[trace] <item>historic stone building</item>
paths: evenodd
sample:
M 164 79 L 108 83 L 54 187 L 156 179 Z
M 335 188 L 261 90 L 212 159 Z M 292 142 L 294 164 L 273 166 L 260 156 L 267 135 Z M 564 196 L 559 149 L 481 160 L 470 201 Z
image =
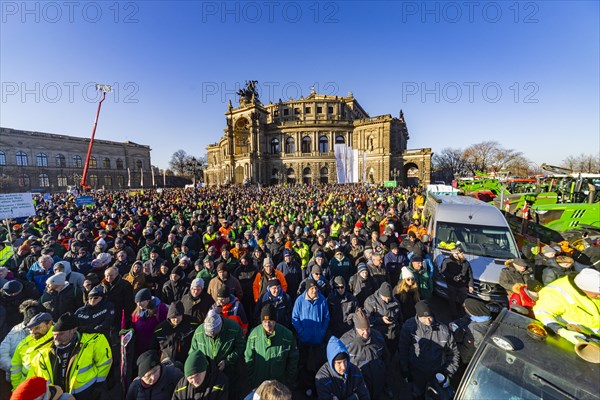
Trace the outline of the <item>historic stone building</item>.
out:
M 205 182 L 210 185 L 234 183 L 259 182 L 263 184 L 292 183 L 336 183 L 337 179 L 334 145 L 342 143 L 358 150 L 358 181 L 362 182 L 365 176 L 367 182 L 374 183 L 395 180 L 402 184 L 430 183 L 432 149 L 407 150 L 408 131 L 402 111 L 397 119 L 388 114 L 372 117 L 364 110 L 351 93 L 344 97 L 316 94 L 313 89 L 309 97 L 264 105 L 258 99 L 251 81 L 249 88 L 240 92 L 240 105 L 234 108 L 230 101 L 226 117 L 227 124 L 224 135 L 217 143 L 207 146 L 208 166 L 205 172 Z
M 69 186 L 78 186 L 80 182 L 89 144 L 89 138 L 84 138 L 55 134 L 0 128 L 0 193 L 19 192 L 34 190 L 41 190 L 51 192 L 64 191 Z M 151 170 L 150 147 L 131 142 L 117 142 L 95 139 L 88 172 L 87 184 L 94 189 L 104 188 L 114 190 L 152 186 Z

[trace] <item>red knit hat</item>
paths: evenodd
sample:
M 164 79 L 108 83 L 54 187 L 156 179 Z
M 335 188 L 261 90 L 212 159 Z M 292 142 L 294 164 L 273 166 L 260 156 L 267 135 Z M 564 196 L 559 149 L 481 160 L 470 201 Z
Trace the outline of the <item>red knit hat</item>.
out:
M 10 399 L 11 400 L 32 400 L 36 398 L 45 394 L 47 389 L 47 384 L 46 379 L 39 377 L 33 377 L 27 379 L 17 386 Z

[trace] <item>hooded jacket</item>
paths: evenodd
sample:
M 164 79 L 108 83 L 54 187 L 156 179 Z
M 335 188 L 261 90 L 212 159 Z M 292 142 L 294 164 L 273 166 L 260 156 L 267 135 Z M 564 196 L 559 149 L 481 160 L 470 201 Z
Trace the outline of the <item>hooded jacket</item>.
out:
M 169 308 L 156 297 L 152 297 L 151 301 L 154 314 L 150 316 L 146 316 L 146 312 L 139 309 L 136 309 L 132 315 L 132 326 L 135 332 L 136 339 L 135 344 L 135 353 L 136 357 L 147 350 L 151 349 L 153 337 L 153 333 L 158 324 L 166 319 Z
M 192 340 L 195 330 L 199 325 L 198 321 L 188 315 L 183 315 L 183 319 L 177 326 L 173 326 L 168 319 L 159 324 L 154 331 L 154 339 L 157 344 L 154 348 L 160 348 L 161 352 L 161 359 L 170 358 L 172 362 L 179 361 L 183 364 L 189 354 Z
M 344 343 L 350 356 L 350 362 L 358 367 L 362 373 L 366 384 L 372 398 L 378 398 L 383 392 L 385 385 L 386 368 L 389 361 L 389 353 L 383 335 L 375 329 L 371 329 L 369 338 L 365 340 L 353 328 L 342 336 L 340 340 Z
M 358 304 L 361 308 L 364 304 L 365 300 L 377 290 L 377 288 L 374 280 L 369 273 L 366 279 L 363 280 L 358 272 L 350 278 L 349 285 L 349 289 L 352 293 L 357 298 Z
M 472 320 L 468 315 L 450 323 L 449 327 L 456 342 L 460 355 L 461 360 L 464 365 L 468 364 L 482 341 L 493 321 L 491 317 L 487 320 L 478 322 Z
M 160 297 L 166 304 L 170 304 L 175 301 L 181 300 L 184 295 L 189 292 L 189 288 L 190 284 L 184 276 L 176 281 L 170 279 L 163 285 L 162 292 Z
M 330 337 L 327 347 L 327 362 L 320 368 L 315 377 L 317 393 L 319 400 L 332 400 L 335 398 L 339 400 L 370 400 L 370 396 L 361 372 L 359 368 L 350 362 L 348 352 L 341 340 L 335 337 Z M 333 365 L 334 358 L 341 353 L 345 354 L 348 358 L 348 362 L 346 371 L 344 375 L 338 374 Z
M 83 295 L 81 290 L 67 282 L 65 282 L 65 286 L 58 292 L 52 292 L 44 291 L 40 299 L 40 303 L 50 312 L 54 321 L 56 321 L 65 313 L 69 312 L 73 314 L 77 309 L 83 305 Z
M 515 284 L 526 284 L 528 280 L 533 278 L 533 271 L 528 267 L 522 272 L 517 271 L 511 263 L 502 269 L 500 275 L 499 279 L 499 283 L 509 294 L 512 293 L 512 289 Z
M 175 389 L 182 378 L 183 374 L 179 369 L 173 366 L 167 366 L 161 363 L 161 374 L 157 382 L 149 387 L 144 387 L 139 377 L 135 378 L 129 387 L 125 400 L 171 400 Z
M 101 283 L 105 290 L 105 298 L 113 304 L 115 313 L 114 325 L 117 331 L 121 329 L 121 324 L 124 311 L 125 325 L 127 328 L 131 322 L 131 316 L 135 308 L 134 293 L 131 284 L 125 280 L 124 281 L 120 275 L 110 284 L 104 278 Z
M 12 328 L 0 344 L 0 369 L 4 370 L 6 373 L 7 380 L 10 380 L 10 373 L 12 362 L 12 358 L 19 343 L 29 335 L 29 329 L 26 328 L 22 322 Z
M 66 279 L 68 282 L 83 291 L 83 283 L 85 279 L 84 275 L 78 272 L 73 272 L 71 266 L 70 262 L 66 261 L 61 261 L 61 263 L 64 267 L 64 272 L 66 275 Z

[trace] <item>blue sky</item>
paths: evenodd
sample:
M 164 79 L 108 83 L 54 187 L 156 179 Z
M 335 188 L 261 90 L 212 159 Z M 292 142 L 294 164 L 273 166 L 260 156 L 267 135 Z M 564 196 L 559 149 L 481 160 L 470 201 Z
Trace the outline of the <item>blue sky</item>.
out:
M 487 2 L 405 2 L 311 1 L 268 1 L 227 2 L 215 1 L 69 2 L 5 1 L 1 2 L 0 55 L 0 126 L 89 137 L 98 99 L 91 83 L 114 84 L 115 90 L 103 105 L 96 137 L 116 141 L 130 140 L 152 146 L 152 164 L 165 168 L 173 152 L 181 148 L 194 155 L 204 155 L 206 145 L 217 141 L 223 133 L 228 99 L 236 102 L 235 90 L 248 79 L 258 80 L 263 102 L 308 95 L 312 84 L 323 94 L 346 95 L 350 90 L 370 115 L 405 113 L 410 135 L 409 148 L 432 147 L 434 152 L 447 147 L 463 147 L 486 140 L 496 140 L 506 147 L 520 150 L 535 163 L 559 164 L 567 155 L 592 154 L 600 156 L 599 1 Z

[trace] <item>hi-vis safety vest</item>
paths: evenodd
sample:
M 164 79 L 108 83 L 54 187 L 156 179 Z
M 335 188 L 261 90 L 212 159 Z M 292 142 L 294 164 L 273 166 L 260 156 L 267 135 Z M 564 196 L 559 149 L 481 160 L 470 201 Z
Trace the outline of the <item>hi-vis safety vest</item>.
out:
M 106 338 L 103 334 L 92 334 L 85 333 L 79 334 L 79 339 L 76 344 L 69 361 L 65 379 L 65 385 L 64 389 L 65 393 L 76 394 L 81 392 L 87 389 L 97 382 L 102 382 L 106 380 L 112 363 L 112 354 L 111 349 Z M 53 369 L 56 359 L 55 347 L 52 346 L 45 349 L 36 355 L 32 361 L 31 368 L 28 373 L 28 377 L 38 376 L 47 379 L 50 383 L 54 384 Z
M 559 326 L 564 327 L 568 324 L 576 325 L 582 329 L 582 331 L 588 334 L 600 335 L 600 299 L 592 299 L 577 289 L 572 277 L 566 276 L 556 280 L 542 289 L 539 293 L 539 298 L 533 309 L 536 319 L 552 329 L 557 330 Z

